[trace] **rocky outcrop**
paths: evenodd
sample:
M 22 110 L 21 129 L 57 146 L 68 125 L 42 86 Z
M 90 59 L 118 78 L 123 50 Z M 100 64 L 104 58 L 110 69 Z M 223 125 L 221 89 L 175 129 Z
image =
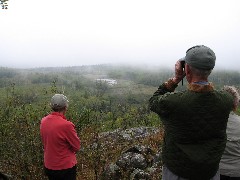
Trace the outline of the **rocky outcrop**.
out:
M 140 138 L 144 138 L 151 135 L 156 133 L 160 131 L 158 130 L 160 129 L 148 127 L 140 127 L 136 128 L 132 128 L 123 130 L 121 129 L 117 129 L 111 132 L 105 132 L 100 134 L 100 138 L 110 139 L 113 140 L 118 141 L 116 140 L 122 139 L 128 141 L 135 140 Z
M 122 153 L 115 163 L 112 163 L 107 166 L 104 171 L 102 175 L 102 179 L 107 180 L 118 180 L 122 179 L 137 180 L 141 179 L 142 180 L 148 180 L 159 179 L 159 177 L 161 170 L 161 157 L 160 153 L 155 153 L 148 147 L 140 145 L 137 145 L 130 148 L 126 151 Z
M 154 152 L 150 147 L 145 145 L 138 144 L 129 148 L 125 151 L 121 153 L 119 157 L 116 161 L 109 164 L 105 167 L 101 177 L 102 180 L 126 180 L 124 179 L 131 180 L 151 180 L 160 179 L 161 169 L 161 156 L 160 152 Z M 110 139 L 117 141 L 120 139 L 124 139 L 128 141 L 137 140 L 135 139 L 144 138 L 158 132 L 158 129 L 152 128 L 140 127 L 142 128 L 133 128 L 125 130 L 118 130 L 111 132 L 101 134 L 101 137 L 104 137 L 104 139 L 108 139 L 108 144 L 110 141 Z

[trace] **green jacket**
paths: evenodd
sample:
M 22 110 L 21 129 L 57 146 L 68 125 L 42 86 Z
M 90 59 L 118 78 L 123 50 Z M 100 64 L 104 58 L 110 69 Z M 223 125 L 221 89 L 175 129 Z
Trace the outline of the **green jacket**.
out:
M 164 139 L 162 157 L 163 155 L 163 162 L 171 172 L 181 177 L 193 180 L 205 180 L 209 179 L 215 175 L 219 168 L 219 163 L 226 144 L 226 127 L 229 114 L 233 107 L 233 97 L 227 92 L 214 90 L 212 84 L 206 85 L 189 84 L 188 90 L 180 92 L 171 92 L 166 88 L 165 84 L 162 84 L 150 99 L 150 110 L 158 114 L 163 122 L 165 132 L 164 133 Z

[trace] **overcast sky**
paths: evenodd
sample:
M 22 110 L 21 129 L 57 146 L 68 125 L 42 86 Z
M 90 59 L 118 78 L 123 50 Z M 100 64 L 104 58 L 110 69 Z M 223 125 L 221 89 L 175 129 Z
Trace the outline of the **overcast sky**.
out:
M 43 1 L 37 0 L 9 0 L 9 10 L 4 10 L 0 9 L 0 66 L 25 68 L 34 67 L 71 66 L 99 64 L 114 63 L 124 63 L 154 65 L 166 65 L 174 67 L 175 61 L 184 56 L 187 49 L 195 45 L 203 44 L 213 49 L 217 56 L 216 66 L 221 67 L 239 69 L 240 61 L 240 0 L 187 0 L 47 0 Z

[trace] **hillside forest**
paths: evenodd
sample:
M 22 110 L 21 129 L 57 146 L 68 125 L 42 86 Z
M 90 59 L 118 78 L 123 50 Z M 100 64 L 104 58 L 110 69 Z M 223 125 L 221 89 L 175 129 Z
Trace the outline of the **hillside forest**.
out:
M 78 164 L 77 173 L 78 178 L 87 180 L 100 179 L 105 166 L 115 160 L 119 155 L 123 151 L 135 144 L 144 144 L 149 146 L 156 151 L 160 151 L 162 140 L 162 133 L 154 134 L 146 138 L 132 142 L 119 141 L 109 147 L 99 146 L 93 148 L 92 144 L 95 143 L 98 145 L 105 142 L 99 139 L 99 135 L 104 132 L 109 132 L 119 129 L 127 129 L 135 127 L 152 127 L 161 129 L 162 125 L 160 119 L 156 114 L 149 111 L 148 104 L 148 100 L 157 89 L 159 85 L 173 76 L 174 72 L 170 69 L 158 67 L 138 67 L 119 65 L 104 64 L 100 65 L 68 67 L 54 67 L 23 69 L 19 69 L 0 67 L 0 158 L 0 172 L 7 174 L 14 179 L 33 180 L 39 180 L 46 179 L 43 170 L 43 150 L 40 138 L 39 128 L 41 119 L 51 111 L 49 104 L 51 97 L 56 93 L 62 93 L 66 95 L 70 101 L 66 117 L 75 124 L 77 132 L 81 140 L 81 149 L 77 155 Z M 240 71 L 214 70 L 210 76 L 209 81 L 213 82 L 216 89 L 220 89 L 225 85 L 235 85 L 239 90 L 240 84 Z M 187 82 L 184 78 L 183 85 L 180 83 L 176 90 L 178 91 L 186 89 Z M 239 108 L 237 113 L 240 114 Z

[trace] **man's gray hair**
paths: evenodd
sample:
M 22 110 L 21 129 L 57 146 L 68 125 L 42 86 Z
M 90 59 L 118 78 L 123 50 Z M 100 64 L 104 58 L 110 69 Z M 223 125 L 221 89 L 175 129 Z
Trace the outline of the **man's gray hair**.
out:
M 210 74 L 211 74 L 212 70 L 213 69 L 208 70 L 202 69 L 198 69 L 189 65 L 190 69 L 193 73 L 194 74 L 197 76 L 202 77 L 207 79 Z

